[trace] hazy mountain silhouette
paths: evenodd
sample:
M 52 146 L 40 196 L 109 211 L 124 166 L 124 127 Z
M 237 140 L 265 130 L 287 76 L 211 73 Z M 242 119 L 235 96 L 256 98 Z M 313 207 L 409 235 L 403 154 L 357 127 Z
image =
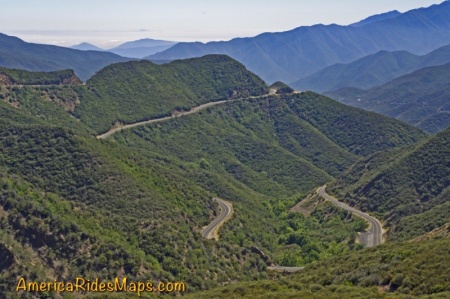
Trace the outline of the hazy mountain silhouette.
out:
M 125 57 L 140 58 L 157 53 L 157 52 L 161 52 L 168 49 L 177 43 L 172 41 L 148 39 L 142 39 L 140 40 L 132 41 L 124 43 L 114 48 L 107 50 L 108 51 Z
M 397 15 L 391 12 L 391 17 L 382 16 L 365 22 L 359 25 L 342 26 L 333 24 L 325 25 L 303 26 L 290 31 L 277 33 L 264 33 L 255 37 L 247 38 L 237 38 L 229 41 L 202 43 L 180 43 L 161 53 L 156 54 L 146 57 L 152 59 L 169 60 L 202 56 L 208 54 L 226 54 L 243 63 L 247 68 L 260 76 L 269 83 L 276 81 L 291 82 L 300 79 L 335 63 L 347 63 L 357 59 L 382 50 L 393 51 L 405 50 L 416 54 L 424 54 L 450 43 L 450 2 L 446 1 L 438 5 L 413 10 Z
M 400 77 L 393 80 L 383 85 L 378 86 L 365 90 L 353 88 L 345 88 L 332 92 L 326 94 L 344 103 L 352 106 L 369 110 L 391 117 L 401 120 L 431 133 L 440 131 L 450 126 L 450 63 L 439 66 L 428 67 Z
M 29 43 L 25 42 L 19 38 L 6 35 L 0 33 L 0 66 L 11 68 L 23 69 L 33 71 L 51 71 L 67 69 L 73 69 L 78 77 L 84 81 L 91 77 L 97 71 L 107 65 L 113 63 L 131 60 L 129 58 L 125 58 L 112 53 L 96 51 L 82 51 L 58 46 Z
M 98 47 L 92 44 L 85 42 L 79 44 L 71 46 L 70 48 L 73 49 L 85 51 L 105 51 L 105 50 Z
M 335 64 L 291 84 L 296 90 L 310 90 L 318 92 L 331 91 L 346 87 L 352 87 L 365 89 L 386 83 L 397 77 L 404 75 L 425 67 L 440 65 L 450 62 L 450 44 L 422 56 L 415 55 L 406 51 L 398 51 L 390 52 L 383 50 L 377 53 L 362 58 L 347 64 Z

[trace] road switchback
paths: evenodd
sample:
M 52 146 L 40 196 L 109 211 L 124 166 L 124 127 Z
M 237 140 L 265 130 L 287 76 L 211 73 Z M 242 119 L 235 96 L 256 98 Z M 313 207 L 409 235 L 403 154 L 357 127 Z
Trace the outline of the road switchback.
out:
M 317 193 L 325 199 L 329 201 L 333 204 L 348 211 L 361 218 L 369 222 L 370 226 L 366 233 L 367 234 L 365 240 L 363 240 L 366 246 L 367 247 L 371 247 L 376 246 L 382 244 L 382 237 L 383 231 L 381 222 L 377 219 L 361 211 L 349 206 L 326 193 L 325 188 L 326 190 L 326 185 L 318 188 Z
M 220 213 L 218 217 L 206 227 L 201 231 L 202 236 L 207 239 L 218 239 L 218 230 L 223 223 L 229 219 L 234 211 L 231 203 L 219 198 L 216 197 L 212 199 L 217 202 L 219 206 L 220 210 Z

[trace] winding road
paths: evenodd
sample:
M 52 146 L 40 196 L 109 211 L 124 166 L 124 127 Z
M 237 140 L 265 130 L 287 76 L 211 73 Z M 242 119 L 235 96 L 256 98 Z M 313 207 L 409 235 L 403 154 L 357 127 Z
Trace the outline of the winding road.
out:
M 222 224 L 230 218 L 234 211 L 231 203 L 219 198 L 216 197 L 212 200 L 217 202 L 219 206 L 221 211 L 218 217 L 206 227 L 201 231 L 202 236 L 207 239 L 218 239 L 218 230 Z
M 364 244 L 365 243 L 366 247 L 371 247 L 382 244 L 382 237 L 383 231 L 381 222 L 377 219 L 361 211 L 351 207 L 346 204 L 339 201 L 335 198 L 326 193 L 325 188 L 326 190 L 326 185 L 318 188 L 317 192 L 320 196 L 329 201 L 333 204 L 339 207 L 351 212 L 355 215 L 369 222 L 370 226 L 366 233 L 362 234 Z
M 170 116 L 158 118 L 126 125 L 119 125 L 112 128 L 110 130 L 103 134 L 96 136 L 97 139 L 105 139 L 118 132 L 125 129 L 129 129 L 134 127 L 141 126 L 153 123 L 163 122 L 171 119 L 179 117 L 196 113 L 206 108 L 213 106 L 219 105 L 227 102 L 231 102 L 248 99 L 265 98 L 269 96 L 274 94 L 272 93 L 258 96 L 251 96 L 244 98 L 234 99 L 230 99 L 212 102 L 206 103 L 199 106 L 195 107 L 188 111 L 182 111 L 174 113 Z
M 322 197 L 329 201 L 333 204 L 344 209 L 369 222 L 370 226 L 368 230 L 360 236 L 361 241 L 368 247 L 372 247 L 381 244 L 383 231 L 380 221 L 373 217 L 356 209 L 349 206 L 326 193 L 326 185 L 318 188 L 317 193 Z M 120 125 L 112 128 L 106 133 L 96 136 L 97 139 L 106 139 L 115 133 L 125 129 L 129 129 L 135 127 L 155 123 L 167 121 L 171 119 L 196 113 L 209 107 L 235 101 L 247 99 L 264 98 L 274 94 L 274 90 L 270 90 L 269 94 L 244 98 L 228 100 L 224 100 L 206 103 L 199 106 L 195 107 L 188 111 L 174 113 L 170 116 L 138 122 L 126 125 Z M 221 225 L 230 218 L 234 211 L 231 203 L 216 197 L 212 199 L 218 203 L 221 211 L 217 218 L 201 231 L 202 236 L 207 239 L 218 239 L 219 237 L 217 232 Z M 273 266 L 267 268 L 270 270 L 282 272 L 294 272 L 302 270 L 304 267 L 293 267 Z

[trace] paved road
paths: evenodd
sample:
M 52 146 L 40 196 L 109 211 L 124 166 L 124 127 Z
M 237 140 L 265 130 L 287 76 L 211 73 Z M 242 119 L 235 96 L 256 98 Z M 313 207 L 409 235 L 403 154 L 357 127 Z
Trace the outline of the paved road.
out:
M 317 189 L 317 193 L 321 196 L 335 205 L 351 212 L 357 216 L 360 217 L 369 222 L 370 226 L 367 232 L 367 236 L 364 241 L 366 247 L 372 247 L 378 245 L 382 243 L 382 235 L 383 233 L 382 229 L 382 225 L 379 220 L 369 215 L 349 206 L 346 204 L 339 201 L 335 198 L 326 193 L 325 188 L 326 190 L 326 185 Z
M 105 139 L 117 132 L 126 129 L 153 123 L 162 122 L 178 117 L 179 117 L 195 113 L 201 110 L 211 106 L 222 104 L 231 100 L 222 100 L 224 101 L 210 102 L 191 109 L 190 111 L 180 112 L 176 114 L 172 114 L 171 116 L 164 117 L 150 120 L 139 122 L 133 124 L 123 125 L 111 129 L 107 132 L 101 135 L 97 135 L 97 139 Z
M 265 98 L 269 96 L 267 93 L 266 95 L 256 96 L 252 96 L 245 98 L 226 100 L 211 102 L 195 107 L 188 111 L 182 112 L 178 112 L 170 116 L 149 120 L 126 125 L 122 125 L 112 128 L 107 132 L 103 134 L 96 136 L 97 139 L 105 139 L 109 137 L 115 133 L 125 129 L 127 129 L 135 127 L 153 123 L 163 122 L 174 118 L 183 116 L 196 113 L 208 107 L 222 104 L 227 102 L 231 102 L 248 99 Z
M 218 239 L 218 235 L 217 232 L 220 227 L 224 222 L 230 218 L 234 210 L 233 209 L 232 204 L 226 201 L 219 198 L 213 198 L 213 200 L 217 202 L 219 205 L 221 211 L 218 217 L 206 227 L 201 231 L 201 233 L 204 238 L 211 239 L 215 238 Z

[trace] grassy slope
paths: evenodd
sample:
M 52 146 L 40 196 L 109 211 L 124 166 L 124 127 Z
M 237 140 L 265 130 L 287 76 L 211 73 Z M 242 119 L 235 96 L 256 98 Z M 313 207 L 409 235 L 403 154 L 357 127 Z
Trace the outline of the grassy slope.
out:
M 448 210 L 450 175 L 450 128 L 420 143 L 403 150 L 399 150 L 381 154 L 362 161 L 353 166 L 340 177 L 331 187 L 332 192 L 341 198 L 365 210 L 377 212 L 387 221 L 387 225 L 391 227 L 391 237 L 397 239 L 404 239 L 419 235 L 450 221 Z

